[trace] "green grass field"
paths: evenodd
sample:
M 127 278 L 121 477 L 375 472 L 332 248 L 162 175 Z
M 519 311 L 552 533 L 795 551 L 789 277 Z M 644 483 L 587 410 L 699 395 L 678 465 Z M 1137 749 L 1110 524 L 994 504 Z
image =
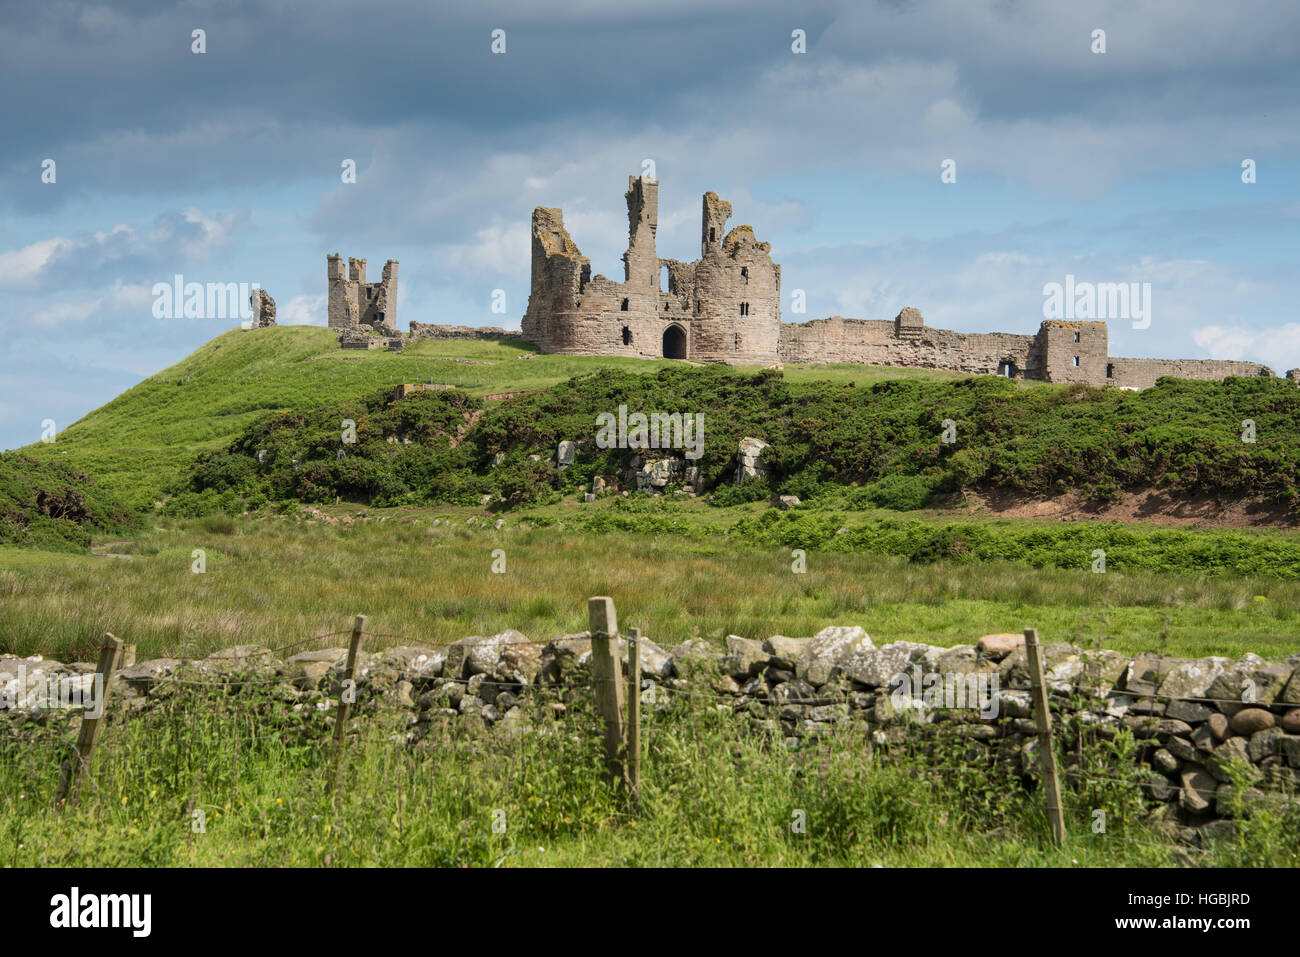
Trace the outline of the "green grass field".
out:
M 756 546 L 724 534 L 738 509 L 683 508 L 698 534 L 581 531 L 591 507 L 570 501 L 510 516 L 500 532 L 490 527 L 494 518 L 474 509 L 380 509 L 328 508 L 338 524 L 274 517 L 154 521 L 148 531 L 109 549 L 130 559 L 0 550 L 0 650 L 91 660 L 105 631 L 137 644 L 141 655 L 197 654 L 240 643 L 277 646 L 346 627 L 354 613 L 368 614 L 374 630 L 434 643 L 516 627 L 537 641 L 585 628 L 585 599 L 598 593 L 615 596 L 624 622 L 667 647 L 689 638 L 807 636 L 830 624 L 862 624 L 878 643 L 904 639 L 944 645 L 972 642 L 982 634 L 1037 627 L 1046 639 L 1092 644 L 1100 634 L 1106 646 L 1128 652 L 1158 648 L 1163 636 L 1169 653 L 1183 655 L 1287 654 L 1300 649 L 1300 582 L 1265 577 L 1047 569 L 1006 561 L 916 564 L 896 556 L 808 550 L 806 573 L 793 573 L 790 549 Z M 506 574 L 491 572 L 495 549 L 504 549 Z M 206 572 L 191 572 L 195 548 L 205 551 Z

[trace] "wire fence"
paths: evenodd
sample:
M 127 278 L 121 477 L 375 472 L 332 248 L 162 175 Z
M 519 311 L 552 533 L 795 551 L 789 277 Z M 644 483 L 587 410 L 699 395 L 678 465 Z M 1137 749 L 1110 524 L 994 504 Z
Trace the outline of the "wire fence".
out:
M 126 680 L 145 686 L 147 698 L 165 699 L 166 689 L 205 688 L 211 690 L 267 689 L 293 682 L 293 674 L 284 674 L 282 661 L 306 649 L 319 651 L 323 641 L 345 635 L 397 641 L 420 652 L 445 653 L 453 647 L 461 647 L 469 660 L 477 649 L 498 655 L 504 650 L 528 646 L 530 661 L 539 661 L 548 647 L 575 663 L 581 656 L 581 642 L 573 648 L 557 649 L 554 642 L 504 641 L 488 638 L 467 646 L 463 641 L 429 642 L 404 634 L 340 629 L 317 634 L 272 649 L 250 648 L 238 654 L 219 653 L 202 657 L 172 656 L 161 660 L 166 671 L 129 675 Z M 339 666 L 352 656 L 343 654 L 331 662 L 328 673 L 313 680 L 330 679 L 330 689 L 337 692 L 345 674 L 351 673 L 358 686 L 367 682 L 372 689 L 381 678 L 395 682 L 415 678 L 423 687 L 436 682 L 435 690 L 454 685 L 466 692 L 475 681 L 490 684 L 496 691 L 509 690 L 521 706 L 535 700 L 538 705 L 566 704 L 545 698 L 549 692 L 594 692 L 599 684 L 615 681 L 588 673 L 579 680 L 559 680 L 554 673 L 545 678 L 506 677 L 484 674 L 466 677 L 438 673 L 440 668 L 425 670 L 429 662 L 418 662 L 419 653 L 397 663 L 383 657 L 383 652 L 359 653 L 342 670 Z M 646 702 L 653 705 L 645 715 L 653 749 L 655 734 L 669 734 L 669 724 L 658 720 L 681 716 L 671 710 L 678 701 L 708 702 L 714 710 L 738 709 L 758 702 L 769 716 L 787 704 L 808 707 L 849 704 L 853 694 L 876 698 L 888 693 L 886 689 L 854 689 L 851 682 L 832 692 L 822 691 L 813 696 L 778 696 L 773 693 L 782 683 L 771 685 L 757 673 L 750 678 L 762 682 L 749 693 L 703 689 L 682 678 L 669 678 L 662 672 L 643 676 L 654 695 Z M 992 746 L 1017 734 L 1025 745 L 1034 737 L 1028 732 L 1015 732 L 1000 715 L 985 719 L 985 724 L 972 721 L 938 722 L 930 728 L 992 727 L 994 733 L 979 759 L 960 764 L 935 763 L 924 751 L 928 738 L 887 741 L 872 749 L 871 760 L 891 762 L 923 776 L 952 776 L 999 768 L 1025 780 L 1037 777 L 1036 760 L 1023 760 L 1023 750 L 1003 755 Z M 1054 702 L 1067 717 L 1074 716 L 1073 739 L 1080 748 L 1086 733 L 1099 727 L 1097 723 L 1081 724 L 1077 718 L 1084 714 L 1117 722 L 1119 717 L 1107 708 L 1109 700 L 1122 698 L 1129 702 L 1183 702 L 1200 705 L 1229 705 L 1240 708 L 1256 705 L 1256 701 L 1201 695 L 1175 696 L 1159 691 L 1165 674 L 1158 671 L 1148 690 L 1109 687 L 1097 694 L 1077 687 L 1087 676 L 1074 675 L 1069 681 L 1057 678 Z M 1095 766 L 1084 767 L 1081 760 L 1072 761 L 1067 747 L 1053 741 L 1066 763 L 1060 774 L 1070 784 L 1099 783 L 1121 788 L 1146 788 L 1149 795 L 1152 783 L 1159 780 L 1179 799 L 1190 792 L 1212 806 L 1220 794 L 1220 781 L 1212 788 L 1184 779 L 1174 785 L 1166 775 L 1145 765 L 1105 771 Z M 803 735 L 797 727 L 787 730 L 778 720 L 776 733 L 768 729 L 770 736 L 812 742 L 804 750 L 868 741 L 875 745 L 885 729 L 867 726 L 868 734 Z M 338 717 L 327 712 L 340 706 L 322 692 L 319 699 L 297 702 L 308 716 L 321 718 L 317 727 L 306 721 L 295 730 L 308 736 L 325 731 Z M 679 661 L 685 665 L 694 659 L 711 664 L 702 674 L 706 682 L 725 675 L 724 660 L 738 661 L 736 654 L 691 646 Z M 1136 845 L 1190 853 L 1205 853 L 1205 849 L 1175 839 L 1164 842 L 1143 841 L 1116 835 L 1090 833 L 1088 838 L 1123 841 Z M 1151 736 L 1135 740 L 1138 753 L 1179 729 L 1159 728 L 1160 715 L 1134 715 L 1139 726 L 1149 721 L 1154 728 Z M 351 738 L 370 741 L 410 741 L 409 736 L 387 727 L 379 731 L 344 728 Z M 95 792 L 101 790 L 80 747 L 66 742 L 74 757 L 69 759 Z M 250 725 L 236 734 L 242 741 L 253 742 L 268 738 L 251 715 Z M 1257 656 L 1262 661 L 1282 661 L 1293 655 Z M 230 662 L 249 661 L 248 668 L 230 670 Z M 193 668 L 211 668 L 211 672 L 191 677 Z M 365 727 L 365 721 L 358 717 L 348 723 Z M 273 672 L 267 673 L 273 662 L 267 659 L 280 659 Z M 967 736 L 961 742 L 973 746 L 975 739 Z M 168 707 L 178 708 L 180 700 L 171 700 Z M 1072 801 L 1072 811 L 1079 812 L 1077 801 Z M 640 638 L 638 655 L 646 647 Z M 225 728 L 223 734 L 232 735 L 232 729 Z M 1063 810 L 1053 805 L 1048 812 Z M 1028 688 L 1013 688 L 1004 690 L 1023 691 Z M 271 734 L 284 734 L 283 727 Z M 780 656 L 769 654 L 768 662 Z M 915 727 L 904 725 L 909 734 Z

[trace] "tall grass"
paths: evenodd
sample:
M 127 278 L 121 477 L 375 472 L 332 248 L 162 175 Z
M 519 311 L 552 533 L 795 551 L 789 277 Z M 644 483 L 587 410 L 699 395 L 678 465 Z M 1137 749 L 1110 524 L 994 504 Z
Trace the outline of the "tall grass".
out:
M 372 511 L 363 517 L 335 508 L 335 525 L 281 517 L 168 520 L 113 550 L 133 555 L 130 560 L 65 555 L 6 568 L 0 551 L 0 650 L 92 661 L 105 631 L 137 644 L 141 656 L 205 653 L 242 642 L 277 647 L 347 627 L 355 613 L 369 614 L 372 631 L 400 636 L 375 643 L 440 642 L 516 627 L 537 641 L 586 628 L 585 601 L 592 594 L 614 595 L 623 621 L 666 647 L 692 637 L 718 642 L 725 636 L 810 635 L 828 624 L 862 624 L 878 643 L 904 639 L 943 645 L 972 642 L 982 634 L 1038 627 L 1045 639 L 1095 643 L 1130 653 L 1156 648 L 1167 631 L 1169 653 L 1188 655 L 1290 654 L 1300 647 L 1300 583 L 1262 578 L 1032 568 L 1009 562 L 915 564 L 893 556 L 808 551 L 805 573 L 794 573 L 789 548 L 757 546 L 721 536 L 574 531 L 573 506 L 556 506 L 497 531 L 471 509 Z M 205 551 L 206 573 L 192 573 L 194 549 Z M 495 549 L 505 550 L 505 574 L 492 572 Z
M 0 756 L 14 772 L 0 776 L 0 860 L 12 866 L 589 866 L 594 865 L 845 866 L 1145 866 L 1234 861 L 1248 849 L 1254 866 L 1296 865 L 1300 817 L 1293 812 L 1244 824 L 1240 834 L 1205 851 L 1183 851 L 1139 812 L 1126 821 L 1120 809 L 1143 807 L 1135 777 L 1118 776 L 1103 806 L 1112 810 L 1106 836 L 1090 833 L 1098 795 L 1070 795 L 1071 844 L 1067 856 L 1051 846 L 1039 796 L 1032 784 L 973 762 L 956 783 L 951 772 L 933 773 L 920 758 L 873 759 L 869 733 L 848 724 L 793 752 L 776 736 L 751 730 L 743 715 L 725 714 L 685 697 L 663 712 L 645 712 L 641 805 L 635 808 L 608 785 L 600 752 L 600 728 L 585 693 L 572 697 L 566 718 L 510 733 L 469 718 L 435 719 L 415 746 L 404 744 L 409 712 L 362 709 L 345 753 L 334 795 L 328 791 L 327 718 L 311 706 L 301 716 L 246 692 L 237 696 L 196 692 L 175 696 L 158 712 L 109 724 L 79 805 L 58 814 L 50 805 L 71 730 L 53 716 L 38 728 L 0 738 Z

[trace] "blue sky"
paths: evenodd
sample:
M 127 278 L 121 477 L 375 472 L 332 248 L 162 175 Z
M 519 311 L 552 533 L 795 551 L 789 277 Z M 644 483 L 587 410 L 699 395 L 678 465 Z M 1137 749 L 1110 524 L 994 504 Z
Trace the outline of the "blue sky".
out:
M 1300 121 L 1300 8 L 1270 3 L 822 2 L 614 2 L 429 4 L 424 2 L 53 3 L 8 8 L 0 19 L 0 56 L 9 134 L 0 143 L 0 449 L 37 441 L 46 418 L 63 427 L 236 323 L 224 319 L 154 319 L 151 288 L 178 273 L 195 282 L 257 282 L 277 299 L 280 321 L 324 323 L 324 255 L 365 256 L 375 276 L 386 257 L 401 260 L 398 320 L 517 327 L 528 293 L 529 216 L 534 205 L 563 206 L 567 226 L 597 272 L 621 279 L 627 177 L 653 159 L 660 184 L 660 256 L 696 258 L 701 193 L 714 188 L 782 263 L 785 321 L 844 316 L 888 319 L 909 304 L 941 328 L 1032 333 L 1042 319 L 1043 285 L 1073 273 L 1080 281 L 1152 283 L 1152 325 L 1142 330 L 1111 322 L 1112 355 L 1254 359 L 1281 371 L 1300 365 Z M 807 314 L 790 313 L 789 293 L 805 290 Z M 506 290 L 506 315 L 490 313 L 493 289 Z M 340 182 L 342 160 L 356 160 L 357 183 Z M 506 30 L 506 53 L 490 52 L 492 30 Z M 205 30 L 207 53 L 192 54 L 192 30 Z M 939 181 L 944 159 L 956 161 L 957 182 Z M 1241 162 L 1254 159 L 1258 182 L 1242 183 Z M 792 30 L 806 31 L 807 53 L 792 52 Z M 44 159 L 56 160 L 56 183 L 40 181 Z M 1091 52 L 1093 30 L 1106 30 L 1106 53 Z

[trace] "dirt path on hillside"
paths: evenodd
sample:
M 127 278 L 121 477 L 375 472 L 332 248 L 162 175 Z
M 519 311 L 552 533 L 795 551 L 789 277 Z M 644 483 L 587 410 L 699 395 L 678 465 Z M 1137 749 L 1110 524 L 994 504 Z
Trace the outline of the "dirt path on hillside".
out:
M 1212 528 L 1251 527 L 1297 527 L 1296 519 L 1276 503 L 1253 500 L 1224 501 L 1210 496 L 1172 495 L 1165 491 L 1148 490 L 1127 495 L 1118 503 L 1102 506 L 1089 505 L 1076 491 L 1052 498 L 1032 498 L 1019 494 L 996 492 L 983 494 L 967 493 L 965 499 L 972 514 L 992 514 L 997 516 L 1062 521 L 1095 521 L 1148 522 L 1161 525 Z

